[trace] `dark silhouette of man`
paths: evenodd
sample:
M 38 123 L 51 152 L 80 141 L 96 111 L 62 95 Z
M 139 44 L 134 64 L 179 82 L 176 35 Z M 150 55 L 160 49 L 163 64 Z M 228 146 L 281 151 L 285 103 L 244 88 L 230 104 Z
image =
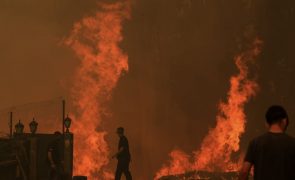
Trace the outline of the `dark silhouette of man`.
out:
M 61 154 L 62 140 L 62 134 L 58 131 L 54 133 L 54 137 L 55 136 L 53 141 L 49 143 L 47 151 L 47 157 L 50 168 L 49 171 L 49 180 L 62 180 L 63 178 L 63 167 Z
M 295 139 L 285 133 L 289 123 L 288 114 L 282 106 L 274 105 L 269 108 L 266 113 L 266 123 L 268 128 L 268 132 L 252 140 L 249 144 L 247 152 L 245 158 L 243 166 L 240 173 L 239 180 L 244 180 L 248 179 L 249 172 L 252 166 L 254 167 L 254 180 L 295 180 Z
M 111 158 L 117 158 L 118 162 L 115 176 L 115 180 L 120 180 L 123 173 L 125 174 L 126 180 L 132 180 L 132 178 L 131 174 L 129 170 L 129 166 L 131 158 L 129 150 L 129 144 L 127 139 L 124 135 L 124 129 L 123 127 L 119 127 L 118 129 L 117 127 L 117 133 L 120 139 L 119 141 L 118 148 L 118 152 Z

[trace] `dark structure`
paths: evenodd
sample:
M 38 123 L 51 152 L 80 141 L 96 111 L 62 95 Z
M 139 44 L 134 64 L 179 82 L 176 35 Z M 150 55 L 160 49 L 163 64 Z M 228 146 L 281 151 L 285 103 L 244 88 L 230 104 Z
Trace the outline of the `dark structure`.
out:
M 184 174 L 174 175 L 161 177 L 159 180 L 226 180 L 234 180 L 238 178 L 238 172 L 216 172 L 198 171 L 192 171 Z
M 85 176 L 75 176 L 74 175 L 73 180 L 87 180 L 87 177 Z
M 16 157 L 14 153 L 14 149 L 16 149 L 15 144 L 14 142 L 9 139 L 1 139 L 0 142 L 0 174 L 1 178 L 6 179 L 12 179 L 16 177 L 16 168 L 18 163 L 16 159 Z
M 37 124 L 34 120 L 30 125 L 31 133 L 23 133 L 23 126 L 20 121 L 15 127 L 15 132 L 12 137 L 4 139 L 5 138 L 0 139 L 0 175 L 1 179 L 10 180 L 20 179 L 23 180 L 39 180 L 48 179 L 48 167 L 47 156 L 48 144 L 54 140 L 55 136 L 54 134 L 40 134 L 36 133 Z M 73 161 L 73 134 L 68 131 L 63 134 L 62 143 L 60 149 L 62 157 L 64 163 L 63 167 L 65 175 L 65 180 L 72 179 Z M 69 127 L 67 123 L 67 130 Z

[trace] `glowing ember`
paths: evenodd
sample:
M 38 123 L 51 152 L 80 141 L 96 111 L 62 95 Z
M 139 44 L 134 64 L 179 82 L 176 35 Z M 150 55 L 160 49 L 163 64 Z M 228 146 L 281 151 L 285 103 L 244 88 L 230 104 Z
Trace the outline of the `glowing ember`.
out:
M 221 102 L 219 106 L 219 112 L 216 119 L 217 123 L 215 128 L 209 131 L 209 134 L 204 139 L 199 151 L 194 152 L 194 161 L 190 164 L 189 156 L 179 150 L 173 151 L 170 155 L 172 159 L 169 166 L 165 166 L 156 174 L 156 179 L 166 175 L 170 175 L 182 173 L 193 170 L 219 171 L 223 171 L 225 172 L 238 170 L 239 162 L 232 161 L 232 154 L 239 150 L 240 137 L 243 132 L 244 134 L 246 119 L 244 109 L 244 105 L 250 98 L 256 94 L 258 87 L 255 81 L 248 79 L 248 63 L 253 62 L 260 53 L 262 44 L 262 40 L 256 39 L 248 50 L 235 57 L 235 63 L 239 71 L 239 74 L 232 76 L 230 80 L 230 88 L 228 95 L 227 102 Z
M 98 128 L 101 127 L 102 117 L 107 112 L 106 103 L 110 100 L 112 91 L 121 75 L 122 71 L 128 71 L 128 56 L 122 52 L 118 44 L 123 40 L 122 33 L 122 22 L 130 17 L 130 1 L 123 1 L 111 4 L 99 4 L 100 10 L 93 16 L 87 17 L 76 23 L 69 37 L 65 43 L 74 50 L 74 51 L 81 60 L 80 68 L 78 68 L 72 92 L 73 103 L 77 109 L 77 113 L 73 123 L 73 132 L 75 133 L 74 152 L 74 174 L 78 175 L 87 175 L 89 179 L 111 179 L 112 175 L 105 169 L 109 162 L 109 152 L 108 145 L 105 139 L 106 131 L 97 131 Z

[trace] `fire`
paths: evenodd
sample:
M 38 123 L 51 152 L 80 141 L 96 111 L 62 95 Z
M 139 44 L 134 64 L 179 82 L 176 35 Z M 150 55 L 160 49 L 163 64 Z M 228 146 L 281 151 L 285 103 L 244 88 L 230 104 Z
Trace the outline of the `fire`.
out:
M 72 48 L 81 61 L 79 68 L 77 70 L 74 83 L 72 90 L 72 101 L 77 110 L 73 124 L 73 131 L 75 135 L 74 150 L 74 174 L 79 175 L 86 175 L 90 179 L 112 179 L 112 174 L 108 172 L 106 167 L 109 162 L 109 150 L 108 145 L 105 139 L 106 131 L 102 130 L 102 124 L 103 118 L 108 112 L 106 105 L 111 98 L 112 91 L 115 87 L 123 71 L 128 71 L 128 56 L 120 49 L 119 44 L 123 39 L 122 34 L 122 24 L 125 20 L 130 18 L 130 4 L 129 0 L 122 0 L 122 1 L 110 4 L 99 4 L 99 10 L 92 16 L 83 18 L 82 20 L 74 24 L 73 30 L 64 43 L 71 48 Z
M 164 167 L 158 172 L 155 179 L 157 179 L 161 177 L 161 176 L 173 174 L 180 174 L 186 171 L 191 170 L 192 165 L 189 159 L 189 155 L 186 154 L 180 150 L 173 150 L 169 155 L 171 159 L 169 163 L 170 163 L 170 166 Z
M 199 150 L 194 152 L 193 162 L 189 162 L 189 156 L 178 150 L 171 153 L 170 155 L 172 159 L 169 166 L 165 166 L 157 173 L 156 178 L 157 179 L 162 176 L 181 173 L 192 170 L 221 171 L 233 171 L 238 170 L 240 160 L 237 162 L 232 159 L 232 153 L 239 151 L 240 136 L 245 132 L 246 117 L 244 111 L 244 107 L 251 97 L 255 96 L 258 89 L 258 85 L 254 80 L 250 80 L 248 76 L 248 64 L 255 61 L 255 60 L 261 51 L 262 41 L 258 39 L 255 39 L 249 49 L 243 52 L 234 58 L 235 59 L 235 63 L 239 71 L 239 73 L 230 78 L 230 88 L 227 96 L 227 101 L 219 103 L 219 111 L 216 118 L 217 123 L 215 128 L 210 130 L 208 134 L 204 139 Z

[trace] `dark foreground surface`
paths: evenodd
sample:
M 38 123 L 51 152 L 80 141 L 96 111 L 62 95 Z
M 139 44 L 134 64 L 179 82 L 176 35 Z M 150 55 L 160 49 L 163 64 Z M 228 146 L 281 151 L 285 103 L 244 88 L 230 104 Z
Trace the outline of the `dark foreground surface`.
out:
M 238 172 L 216 172 L 198 171 L 191 171 L 193 172 L 188 172 L 184 174 L 174 175 L 161 177 L 159 180 L 236 180 L 238 177 Z

